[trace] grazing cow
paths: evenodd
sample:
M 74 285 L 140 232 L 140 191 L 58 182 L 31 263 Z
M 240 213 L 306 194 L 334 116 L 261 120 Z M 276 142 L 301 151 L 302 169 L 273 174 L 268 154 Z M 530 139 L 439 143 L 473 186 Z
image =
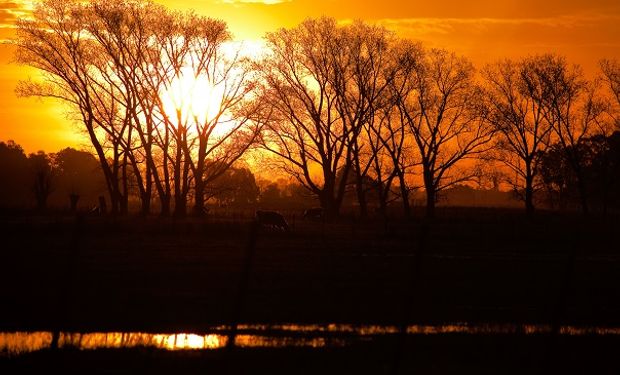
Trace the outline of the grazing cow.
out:
M 256 210 L 256 218 L 257 222 L 260 226 L 280 230 L 287 232 L 290 230 L 289 226 L 284 217 L 284 216 L 277 212 L 272 211 L 268 211 Z
M 315 221 L 319 220 L 323 220 L 325 215 L 324 209 L 319 207 L 317 208 L 313 208 L 304 210 L 303 216 L 302 216 L 304 220 L 315 220 Z

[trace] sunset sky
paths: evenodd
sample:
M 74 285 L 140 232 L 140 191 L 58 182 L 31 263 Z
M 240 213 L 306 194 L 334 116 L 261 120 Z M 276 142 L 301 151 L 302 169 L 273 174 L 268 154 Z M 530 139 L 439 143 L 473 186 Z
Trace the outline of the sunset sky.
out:
M 362 1 L 358 0 L 168 0 L 161 3 L 176 9 L 194 9 L 199 13 L 225 20 L 238 40 L 260 40 L 264 33 L 282 27 L 294 26 L 307 17 L 331 16 L 341 21 L 359 19 L 384 25 L 404 37 L 424 41 L 427 46 L 448 48 L 471 58 L 478 66 L 503 57 L 515 58 L 541 52 L 556 52 L 583 66 L 589 75 L 596 74 L 598 60 L 602 58 L 620 58 L 620 1 L 616 0 L 445 0 L 440 2 L 411 0 Z M 51 153 L 67 146 L 82 148 L 88 145 L 80 139 L 77 127 L 66 120 L 62 110 L 54 101 L 17 98 L 13 92 L 17 81 L 34 75 L 34 70 L 12 64 L 13 48 L 3 43 L 0 51 L 0 141 L 14 140 L 30 152 L 42 149 Z M 0 38 L 5 41 L 13 36 L 13 27 L 16 17 L 26 14 L 31 1 L 19 0 L 0 0 Z

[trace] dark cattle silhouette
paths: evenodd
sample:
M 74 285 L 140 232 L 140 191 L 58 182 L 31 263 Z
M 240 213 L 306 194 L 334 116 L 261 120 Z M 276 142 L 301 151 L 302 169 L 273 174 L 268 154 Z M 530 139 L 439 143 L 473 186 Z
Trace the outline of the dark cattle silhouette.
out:
M 323 220 L 324 218 L 325 213 L 323 209 L 323 208 L 318 207 L 316 208 L 306 209 L 303 214 L 302 218 L 305 220 Z
M 286 231 L 290 230 L 289 226 L 284 217 L 284 216 L 277 212 L 273 211 L 256 210 L 256 219 L 259 225 L 263 227 Z

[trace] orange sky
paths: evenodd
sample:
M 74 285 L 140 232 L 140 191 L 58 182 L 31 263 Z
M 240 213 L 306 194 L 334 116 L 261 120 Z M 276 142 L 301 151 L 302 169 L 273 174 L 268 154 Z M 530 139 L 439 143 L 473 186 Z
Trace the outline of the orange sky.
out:
M 343 21 L 357 19 L 380 23 L 395 31 L 402 36 L 424 41 L 427 45 L 448 48 L 468 56 L 478 65 L 504 57 L 518 57 L 533 53 L 554 52 L 566 55 L 571 61 L 581 64 L 590 75 L 596 72 L 597 61 L 603 57 L 620 58 L 620 0 L 444 0 L 436 2 L 425 0 L 383 0 L 379 1 L 343 0 L 160 0 L 163 4 L 176 9 L 194 9 L 199 13 L 226 20 L 237 39 L 260 39 L 264 33 L 282 27 L 293 27 L 306 17 L 331 16 Z M 67 146 L 79 147 L 86 146 L 77 133 L 78 128 L 67 121 L 55 102 L 16 98 L 14 88 L 18 80 L 34 75 L 32 70 L 11 64 L 13 51 L 9 45 L 0 45 L 0 141 L 14 140 L 30 152 L 42 149 L 53 152 Z M 0 0 L 0 39 L 5 40 L 12 36 L 12 26 L 16 17 L 25 11 L 31 0 Z

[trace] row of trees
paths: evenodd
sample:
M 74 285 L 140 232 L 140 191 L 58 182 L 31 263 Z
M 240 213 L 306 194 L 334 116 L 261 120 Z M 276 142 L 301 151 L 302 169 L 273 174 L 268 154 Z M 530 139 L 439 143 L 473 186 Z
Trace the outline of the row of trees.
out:
M 39 69 L 43 80 L 22 82 L 17 89 L 19 95 L 52 97 L 65 101 L 89 138 L 103 170 L 113 213 L 126 213 L 131 189 L 137 190 L 142 204 L 142 212 L 148 214 L 155 190 L 162 214 L 168 215 L 173 207 L 176 214 L 185 215 L 191 190 L 196 212 L 203 212 L 206 185 L 223 173 L 254 143 L 259 127 L 253 118 L 259 103 L 249 100 L 254 87 L 250 69 L 246 69 L 247 61 L 238 54 L 224 54 L 224 43 L 230 40 L 230 35 L 224 22 L 187 13 L 176 13 L 150 2 L 94 1 L 88 3 L 62 0 L 49 0 L 36 5 L 32 18 L 18 20 L 17 61 Z M 199 93 L 214 96 L 215 110 L 202 111 L 183 98 L 184 93 L 174 94 L 181 82 L 199 82 L 204 88 Z
M 410 214 L 409 197 L 413 189 L 425 188 L 427 215 L 432 217 L 439 192 L 470 180 L 476 176 L 475 160 L 498 164 L 510 172 L 505 180 L 523 193 L 527 212 L 534 212 L 534 193 L 545 184 L 540 165 L 548 151 L 557 149 L 577 182 L 582 210 L 588 212 L 587 157 L 580 146 L 597 136 L 604 141 L 619 122 L 616 116 L 620 100 L 620 65 L 614 61 L 603 61 L 601 77 L 587 81 L 580 68 L 555 55 L 542 55 L 488 65 L 478 74 L 470 60 L 445 50 L 431 49 L 397 36 L 385 28 L 358 22 L 342 26 L 330 18 L 308 19 L 296 27 L 267 33 L 265 53 L 259 58 L 245 57 L 234 45 L 224 22 L 188 13 L 178 13 L 145 1 L 90 1 L 46 0 L 35 7 L 34 18 L 18 22 L 17 60 L 43 71 L 43 81 L 21 83 L 19 94 L 55 97 L 69 103 L 91 140 L 102 167 L 114 211 L 125 213 L 131 188 L 139 192 L 143 213 L 149 213 L 152 198 L 159 199 L 162 214 L 185 214 L 190 201 L 196 213 L 202 213 L 211 185 L 251 149 L 261 149 L 260 162 L 284 171 L 317 197 L 322 207 L 332 216 L 339 213 L 348 185 L 354 188 L 361 216 L 368 214 L 367 193 L 377 191 L 381 211 L 397 196 L 405 215 Z M 187 78 L 194 84 L 203 86 L 203 103 L 196 106 L 194 99 L 169 96 L 175 85 Z
M 105 192 L 105 184 L 100 166 L 95 157 L 89 152 L 67 148 L 55 153 L 36 152 L 26 155 L 21 147 L 13 142 L 0 143 L 0 207 L 31 207 L 35 204 L 37 209 L 70 207 L 82 210 L 101 206 L 100 198 Z M 316 205 L 316 201 L 302 185 L 280 178 L 276 181 L 257 179 L 249 169 L 242 167 L 232 167 L 208 185 L 206 198 L 210 206 L 218 212 L 259 207 L 298 212 Z M 579 152 L 585 155 L 584 173 L 587 178 L 592 207 L 602 212 L 620 207 L 620 132 L 616 132 L 610 137 L 597 136 L 581 142 Z M 538 176 L 535 182 L 535 203 L 549 209 L 574 210 L 579 206 L 579 191 L 575 176 L 565 160 L 561 147 L 555 145 L 539 155 Z M 500 174 L 480 170 L 471 186 L 455 185 L 442 193 L 440 200 L 450 205 L 484 205 L 513 206 L 518 202 L 512 193 L 499 191 Z M 381 192 L 372 180 L 368 180 L 367 202 L 374 212 L 381 198 Z M 349 212 L 358 204 L 354 185 L 351 181 L 343 200 L 343 207 Z M 416 191 L 411 194 L 412 203 L 420 202 L 424 192 Z M 133 190 L 130 199 L 133 204 L 139 199 L 137 192 Z M 523 191 L 514 190 L 523 196 Z M 396 207 L 391 207 L 390 212 L 394 212 Z
M 580 178 L 567 157 L 567 151 L 559 142 L 555 144 L 536 156 L 537 164 L 537 177 L 534 184 L 539 203 L 551 209 L 578 209 L 583 203 L 584 187 L 587 198 L 588 206 L 596 209 L 600 212 L 606 213 L 611 209 L 619 210 L 620 204 L 620 132 L 616 131 L 610 136 L 598 135 L 582 139 L 575 148 L 568 151 L 579 156 Z M 585 187 L 581 179 L 586 182 Z
M 0 208 L 29 208 L 34 206 L 39 211 L 69 207 L 80 210 L 96 208 L 101 209 L 100 197 L 105 194 L 106 188 L 104 177 L 99 162 L 90 152 L 67 148 L 55 153 L 36 152 L 27 155 L 21 146 L 12 141 L 0 143 Z M 257 180 L 251 171 L 244 167 L 231 167 L 209 184 L 205 192 L 205 197 L 212 207 L 224 209 L 245 209 L 260 206 L 302 210 L 315 203 L 312 198 L 299 184 L 289 182 L 281 178 L 277 181 Z M 133 189 L 130 193 L 130 204 L 140 197 Z
M 41 210 L 46 208 L 50 204 L 57 206 L 66 206 L 70 196 L 79 197 L 80 202 L 88 207 L 98 204 L 98 197 L 105 193 L 105 185 L 99 164 L 91 153 L 68 148 L 62 150 L 56 153 L 48 154 L 41 151 L 26 155 L 21 147 L 10 141 L 6 143 L 0 141 L 0 202 L 0 206 L 29 207 L 34 198 L 37 208 Z

